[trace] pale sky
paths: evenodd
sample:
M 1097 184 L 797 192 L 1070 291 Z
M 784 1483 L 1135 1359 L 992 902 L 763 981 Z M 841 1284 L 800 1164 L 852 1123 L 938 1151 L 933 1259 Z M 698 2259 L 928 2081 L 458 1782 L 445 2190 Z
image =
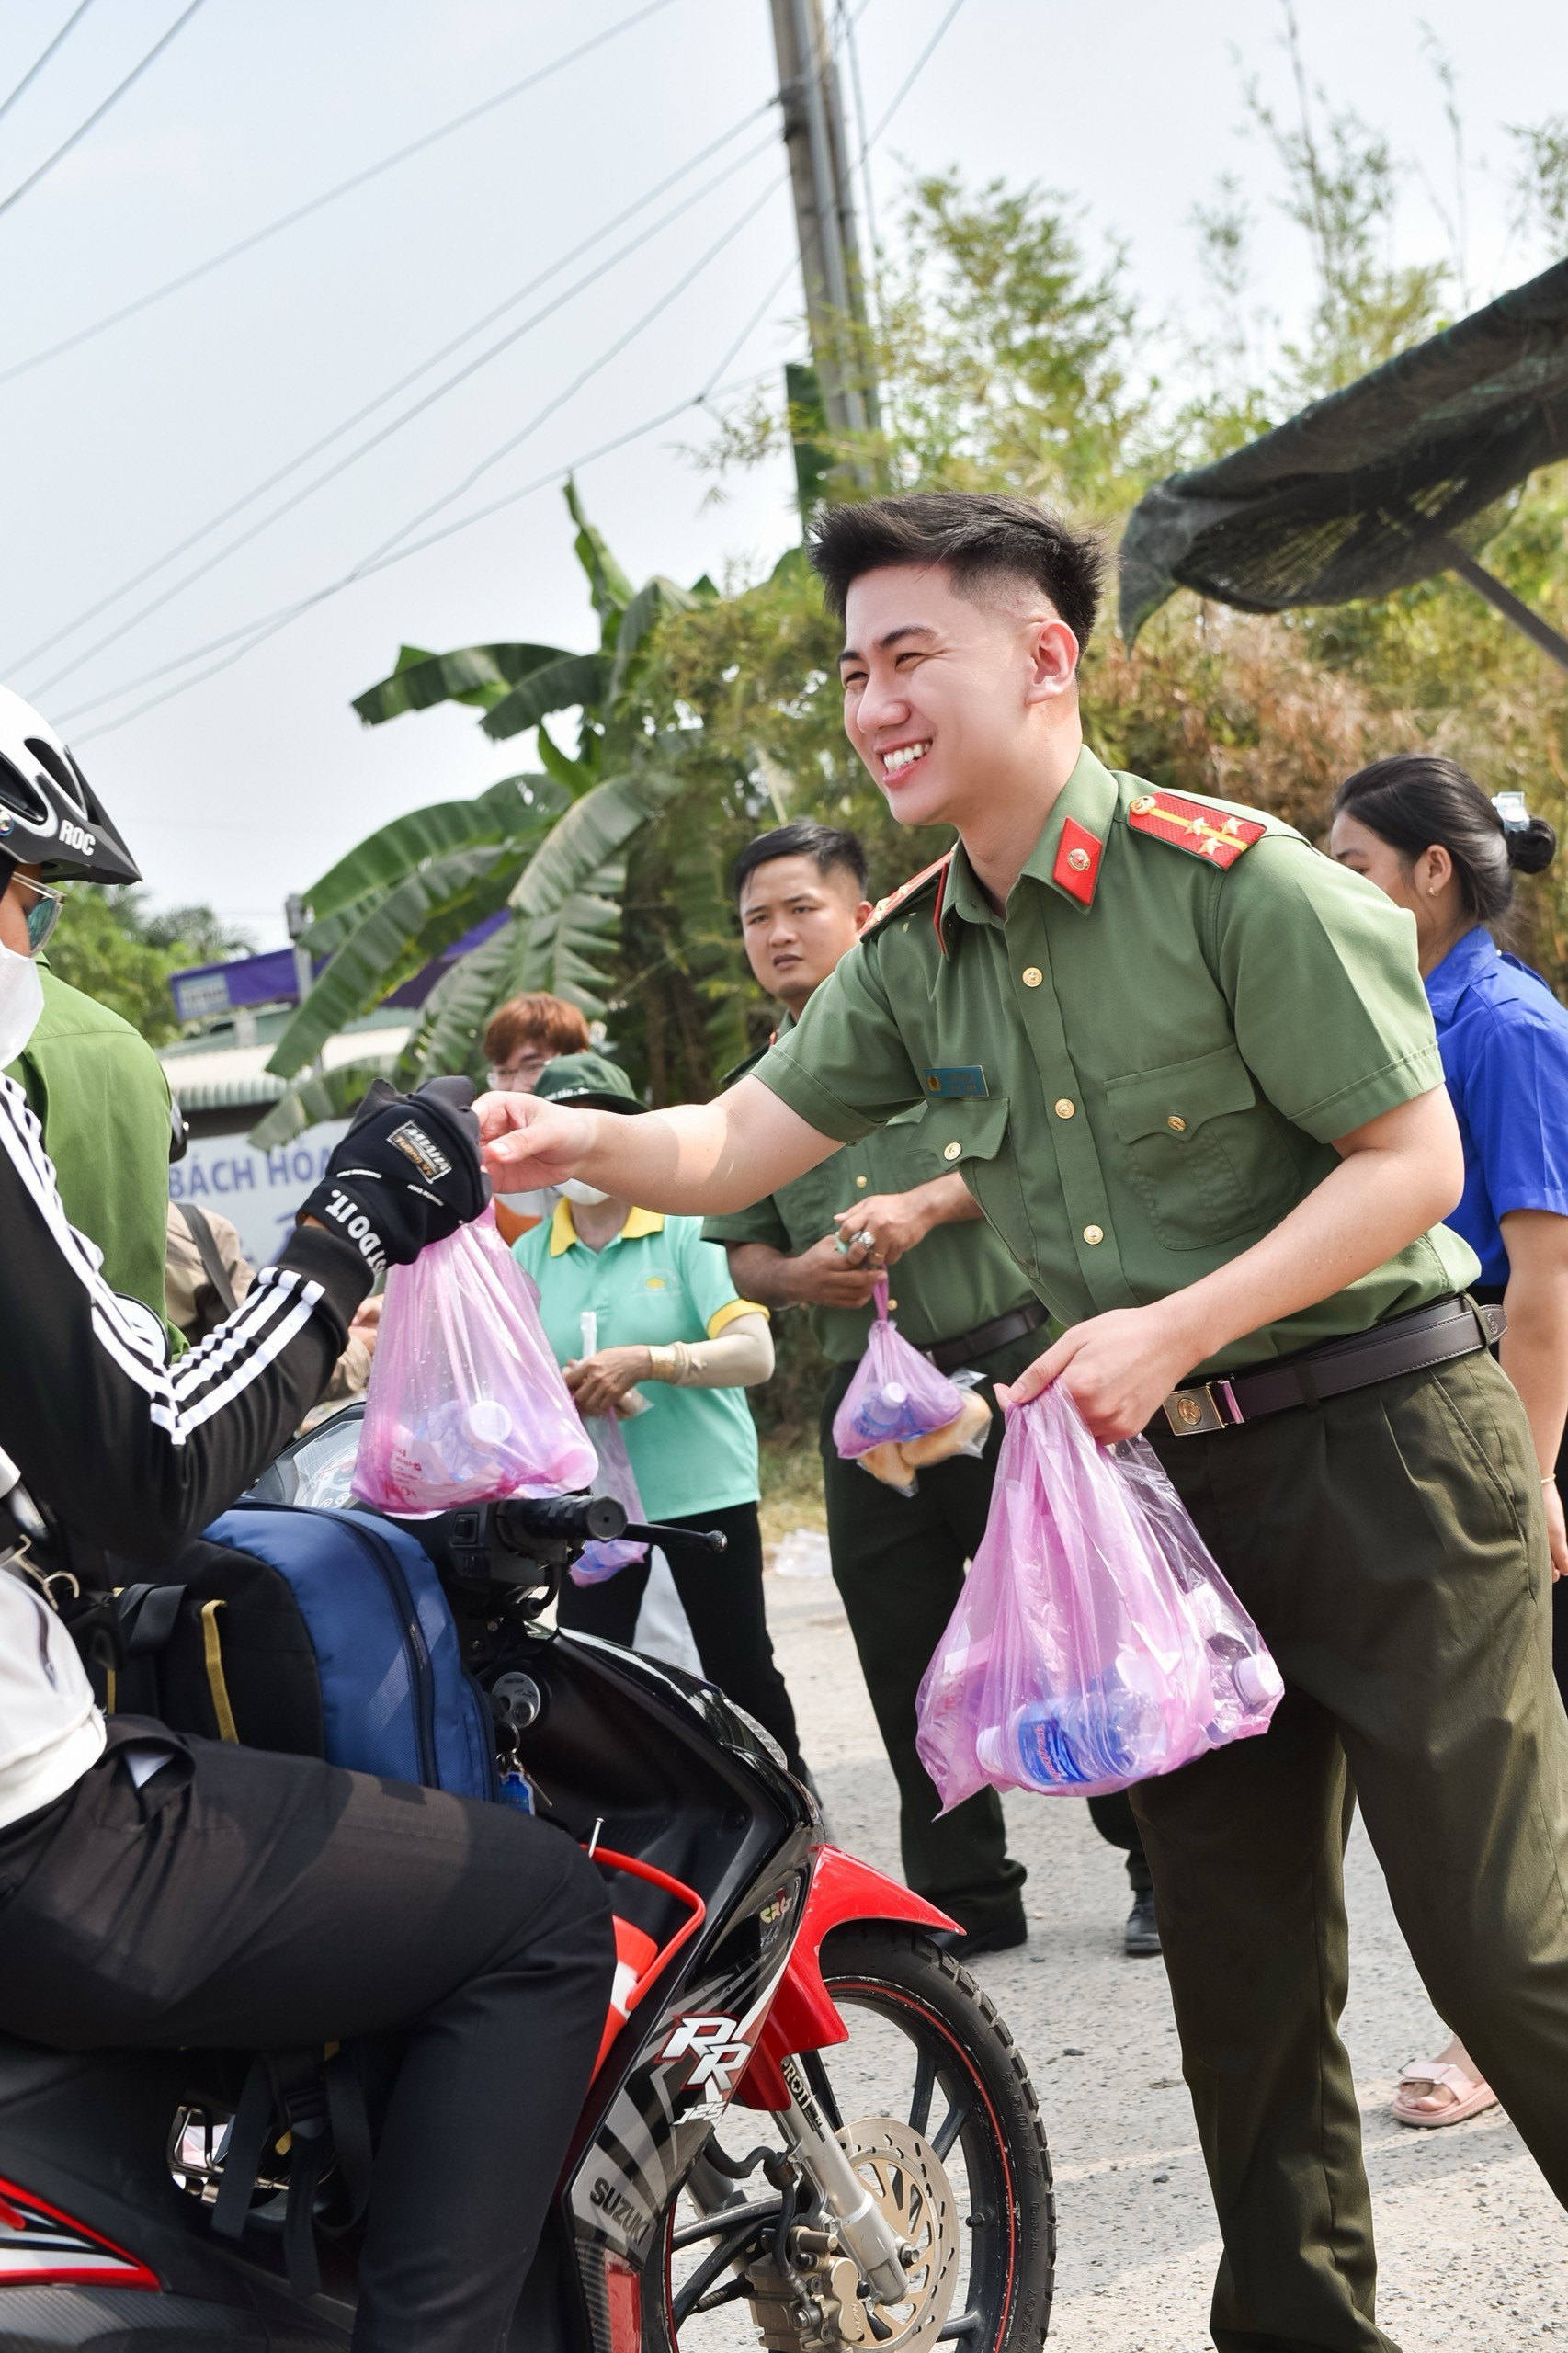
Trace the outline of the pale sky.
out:
M 41 654 L 34 650 L 380 395 L 767 101 L 774 85 L 768 0 L 674 0 L 533 90 L 121 326 L 1 384 L 10 559 L 0 601 L 0 674 L 58 720 L 140 858 L 156 900 L 208 899 L 268 947 L 283 938 L 279 907 L 375 824 L 426 801 L 470 793 L 528 762 L 453 708 L 362 731 L 348 704 L 410 641 L 438 648 L 509 636 L 587 646 L 593 634 L 556 481 L 566 464 L 699 392 L 781 274 L 786 280 L 724 369 L 725 383 L 767 377 L 803 347 L 777 117 L 762 111 L 708 162 L 174 564 Z M 633 0 L 209 0 L 97 128 L 0 217 L 6 312 L 0 374 L 632 14 Z M 1278 212 L 1277 168 L 1244 122 L 1243 78 L 1291 111 L 1279 0 L 1123 0 L 1118 8 L 1032 0 L 967 0 L 872 156 L 875 201 L 885 221 L 911 168 L 1039 181 L 1082 206 L 1087 240 L 1122 239 L 1148 316 L 1191 327 L 1205 299 L 1189 219 L 1226 170 L 1244 179 L 1256 224 L 1259 302 L 1289 329 L 1309 285 L 1300 237 Z M 1433 196 L 1452 210 L 1452 152 L 1423 26 L 1452 62 L 1468 136 L 1469 272 L 1479 301 L 1550 259 L 1509 234 L 1507 125 L 1568 111 L 1568 56 L 1560 0 L 1298 0 L 1302 40 L 1314 81 L 1386 131 L 1409 167 L 1400 258 L 1447 250 Z M 698 409 L 578 471 L 583 497 L 632 577 L 756 569 L 796 536 L 784 464 L 733 482 L 722 506 L 681 451 L 706 432 Z M 186 0 L 97 0 L 0 124 L 0 201 L 62 143 L 177 17 Z M 553 400 L 561 405 L 432 520 L 437 524 L 544 477 L 550 486 L 319 605 L 233 665 L 128 724 L 112 724 L 190 670 L 124 694 L 131 681 L 331 584 L 437 502 Z M 707 189 L 681 216 L 358 463 L 99 651 L 97 642 L 665 212 Z M 948 9 L 950 0 L 864 0 L 858 29 L 868 122 L 877 124 Z M 63 25 L 74 0 L 12 0 L 0 17 L 0 101 Z M 733 239 L 605 366 L 596 364 L 732 230 Z

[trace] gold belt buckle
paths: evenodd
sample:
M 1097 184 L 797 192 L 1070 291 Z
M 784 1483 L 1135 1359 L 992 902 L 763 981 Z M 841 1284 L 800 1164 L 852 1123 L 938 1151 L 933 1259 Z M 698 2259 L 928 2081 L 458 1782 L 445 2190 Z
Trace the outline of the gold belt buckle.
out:
M 1172 1432 L 1178 1436 L 1200 1435 L 1226 1429 L 1242 1422 L 1244 1417 L 1238 1407 L 1231 1383 L 1223 1379 L 1191 1387 L 1176 1389 L 1164 1401 L 1163 1409 Z

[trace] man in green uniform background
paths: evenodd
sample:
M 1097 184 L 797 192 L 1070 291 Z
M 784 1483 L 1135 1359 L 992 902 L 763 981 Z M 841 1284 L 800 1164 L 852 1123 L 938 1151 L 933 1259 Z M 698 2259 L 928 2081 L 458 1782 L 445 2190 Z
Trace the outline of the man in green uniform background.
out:
M 742 1294 L 778 1307 L 802 1305 L 835 1370 L 821 1415 L 820 1440 L 831 1557 L 884 1745 L 900 1788 L 902 1859 L 909 1884 L 960 1921 L 966 1955 L 1023 1943 L 1022 1867 L 1007 1857 L 1000 1799 L 983 1790 L 947 1814 L 915 1750 L 915 1696 L 985 1527 L 1002 1427 L 996 1410 L 983 1460 L 962 1454 L 921 1469 L 916 1495 L 907 1497 L 837 1455 L 831 1423 L 866 1347 L 876 1273 L 896 1267 L 891 1307 L 903 1335 L 944 1370 L 975 1370 L 991 1384 L 1013 1379 L 1039 1352 L 1046 1310 L 989 1226 L 967 1185 L 945 1165 L 923 1104 L 744 1211 L 706 1221 L 706 1237 L 727 1245 L 732 1275 Z M 776 1036 L 786 1036 L 872 915 L 864 848 L 853 834 L 800 819 L 757 837 L 736 860 L 734 885 L 745 951 L 755 977 L 784 1007 Z M 1135 1897 L 1126 1949 L 1141 1955 L 1159 1951 L 1147 1866 L 1127 1798 L 1118 1796 L 1090 1802 L 1101 1833 L 1128 1854 Z M 970 1081 L 957 1071 L 944 1080 L 955 1092 Z
M 1440 1222 L 1460 1197 L 1463 1160 L 1405 914 L 1274 820 L 1109 773 L 1083 744 L 1075 670 L 1096 613 L 1099 564 L 1095 548 L 1025 501 L 955 494 L 831 508 L 816 525 L 813 556 L 845 630 L 846 730 L 901 821 L 958 827 L 953 855 L 886 909 L 756 1072 L 712 1103 L 616 1121 L 493 1096 L 479 1109 L 497 1184 L 584 1179 L 680 1211 L 725 1212 L 793 1178 L 926 1097 L 928 1072 L 979 1064 L 984 1091 L 938 1106 L 942 1147 L 1065 1331 L 1013 1388 L 1020 1402 L 1059 1379 L 1097 1438 L 1148 1433 L 1186 1506 L 1274 1653 L 1287 1688 L 1269 1730 L 1135 1788 L 1193 2102 L 1225 2245 L 1210 2321 L 1217 2353 L 1392 2353 L 1375 2318 L 1375 2260 L 1355 2087 L 1338 2029 L 1348 1972 L 1342 1864 L 1349 1773 L 1411 1951 L 1437 2007 L 1473 2054 L 1561 2200 L 1568 2187 L 1568 1723 L 1551 1673 L 1550 1571 L 1533 1447 L 1518 1399 L 1487 1349 L 1490 1314 L 1461 1297 L 1476 1262 Z
M 114 1290 L 143 1303 L 165 1329 L 165 1271 L 171 1135 L 170 1093 L 165 1071 L 143 1037 L 119 1015 L 61 980 L 40 960 L 45 1008 L 23 1052 L 7 1074 L 20 1086 L 43 1131 L 45 1147 L 56 1168 L 62 1199 L 72 1224 L 101 1249 L 103 1278 Z

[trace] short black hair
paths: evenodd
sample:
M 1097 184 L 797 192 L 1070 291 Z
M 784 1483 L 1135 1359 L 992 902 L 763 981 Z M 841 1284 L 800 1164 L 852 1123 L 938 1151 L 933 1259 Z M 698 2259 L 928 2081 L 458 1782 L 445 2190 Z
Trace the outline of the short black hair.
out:
M 761 865 L 790 857 L 809 857 L 824 875 L 837 869 L 846 871 L 854 878 L 862 899 L 867 894 L 869 866 L 865 848 L 856 835 L 812 819 L 801 819 L 780 825 L 756 837 L 739 854 L 733 868 L 733 887 L 737 904 L 748 877 Z
M 1461 766 L 1448 757 L 1423 753 L 1404 753 L 1376 760 L 1346 779 L 1335 794 L 1333 814 L 1348 813 L 1397 851 L 1408 866 L 1428 847 L 1441 844 L 1452 858 L 1465 911 L 1479 924 L 1505 922 L 1514 905 L 1513 872 L 1540 873 L 1551 862 L 1557 845 L 1554 828 L 1539 815 L 1506 823 L 1494 802 Z
M 1093 531 L 1074 531 L 1051 511 L 1022 498 L 994 494 L 937 493 L 866 500 L 826 507 L 813 520 L 809 534 L 811 561 L 824 584 L 825 601 L 835 618 L 843 620 L 849 587 L 862 574 L 889 565 L 942 564 L 959 594 L 972 597 L 991 584 L 1014 576 L 1043 589 L 1084 650 L 1098 613 L 1106 564 L 1103 543 Z

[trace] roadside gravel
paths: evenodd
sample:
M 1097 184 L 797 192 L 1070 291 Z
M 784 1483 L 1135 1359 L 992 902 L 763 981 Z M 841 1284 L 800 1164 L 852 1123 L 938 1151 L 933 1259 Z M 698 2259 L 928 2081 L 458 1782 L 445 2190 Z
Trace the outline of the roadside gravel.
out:
M 1068 2353 L 1208 2353 L 1207 2306 L 1219 2245 L 1191 2118 L 1162 1964 L 1126 1960 L 1119 1946 L 1128 1899 L 1122 1859 L 1096 1837 L 1080 1803 L 1013 1796 L 1007 1802 L 1011 1846 L 1028 1867 L 1029 1945 L 1020 1952 L 983 1959 L 975 1969 L 1022 2046 L 1039 2093 L 1058 2181 L 1061 2253 L 1051 2344 Z M 1443 2132 L 1415 2132 L 1386 2114 L 1400 2064 L 1445 2040 L 1393 1923 L 1380 1870 L 1358 1826 L 1348 1859 L 1354 1981 L 1345 2029 L 1358 2075 L 1381 2259 L 1381 2325 L 1406 2353 L 1503 2353 L 1540 2341 L 1568 2343 L 1568 2222 L 1500 2111 Z M 767 1609 L 775 1643 L 838 1842 L 898 1876 L 895 1797 L 835 1589 L 829 1582 L 767 1576 Z

